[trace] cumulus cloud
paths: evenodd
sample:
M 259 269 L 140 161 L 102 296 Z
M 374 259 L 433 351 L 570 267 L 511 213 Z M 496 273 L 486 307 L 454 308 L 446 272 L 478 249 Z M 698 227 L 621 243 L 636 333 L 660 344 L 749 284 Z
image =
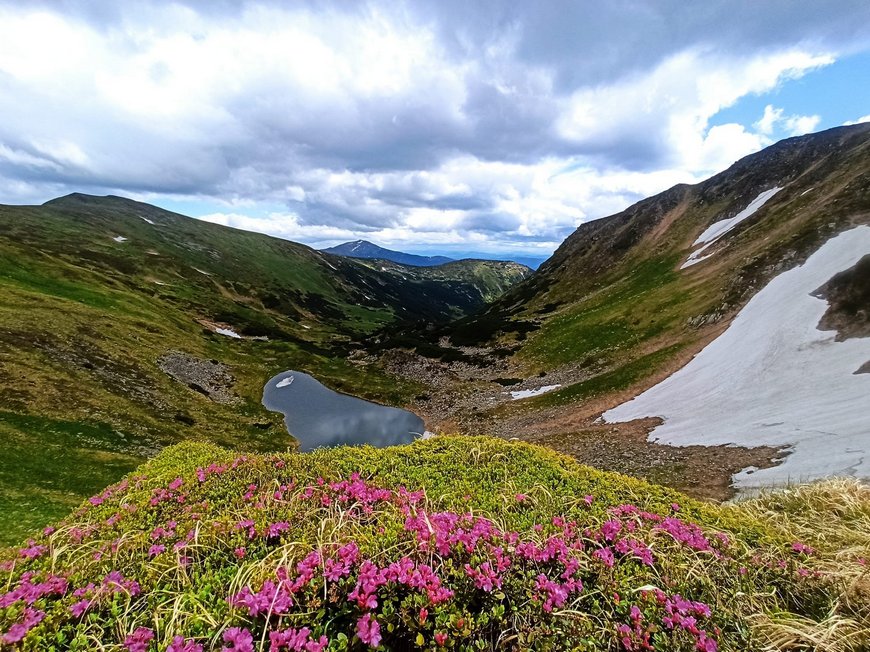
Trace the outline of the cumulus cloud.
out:
M 861 27 L 870 21 L 866 3 L 821 1 L 798 12 L 778 3 L 708 2 L 702 7 L 675 1 L 612 3 L 591 10 L 583 3 L 444 2 L 246 2 L 198 1 L 126 3 L 36 0 L 28 3 L 0 3 L 0 202 L 41 201 L 68 191 L 112 192 L 143 198 L 191 198 L 216 208 L 203 219 L 321 245 L 363 236 L 396 246 L 419 243 L 533 250 L 552 248 L 580 222 L 607 214 L 675 183 L 697 181 L 781 136 L 805 133 L 819 125 L 820 116 L 790 115 L 771 105 L 754 125 L 710 125 L 713 116 L 750 94 L 762 94 L 831 62 L 840 54 L 869 47 Z M 286 207 L 279 211 L 253 210 L 265 205 Z
M 783 109 L 768 105 L 764 108 L 764 114 L 754 125 L 760 134 L 767 136 L 771 136 L 777 128 L 781 128 L 788 136 L 799 136 L 813 131 L 821 120 L 819 115 L 793 115 L 785 116 Z

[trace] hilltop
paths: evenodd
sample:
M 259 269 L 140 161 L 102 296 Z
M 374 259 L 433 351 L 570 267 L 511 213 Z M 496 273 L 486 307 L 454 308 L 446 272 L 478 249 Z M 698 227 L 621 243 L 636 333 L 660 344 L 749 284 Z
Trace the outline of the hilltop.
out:
M 726 650 L 867 649 L 870 617 L 866 580 L 870 502 L 867 489 L 854 484 L 827 484 L 775 494 L 735 506 L 712 506 L 634 479 L 593 470 L 539 447 L 482 438 L 443 437 L 389 449 L 341 448 L 305 454 L 242 455 L 205 444 L 186 443 L 171 448 L 20 547 L 0 554 L 0 629 L 6 642 L 27 649 L 84 650 L 99 644 L 102 649 L 200 651 L 205 649 L 244 650 L 480 649 L 717 651 Z
M 321 250 L 324 252 L 335 255 L 363 259 L 375 259 L 389 261 L 409 266 L 436 266 L 452 262 L 452 258 L 441 256 L 423 256 L 396 251 L 384 248 L 364 240 L 352 241 Z

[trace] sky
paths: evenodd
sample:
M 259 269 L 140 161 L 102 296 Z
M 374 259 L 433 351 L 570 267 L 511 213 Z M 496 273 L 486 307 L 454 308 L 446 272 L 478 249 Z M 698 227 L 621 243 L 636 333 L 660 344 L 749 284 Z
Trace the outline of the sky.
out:
M 505 1 L 496 0 L 235 2 L 228 0 L 105 2 L 98 0 L 0 1 L 0 204 L 34 204 L 72 192 L 128 196 L 218 224 L 267 233 L 322 248 L 356 238 L 415 253 L 546 256 L 581 223 L 617 212 L 676 183 L 695 183 L 779 139 L 870 119 L 870 4 L 864 0 L 715 0 Z

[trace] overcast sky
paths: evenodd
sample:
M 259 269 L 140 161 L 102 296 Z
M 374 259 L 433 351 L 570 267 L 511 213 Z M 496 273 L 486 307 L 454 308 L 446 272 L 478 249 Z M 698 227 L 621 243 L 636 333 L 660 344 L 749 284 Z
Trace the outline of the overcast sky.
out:
M 696 182 L 778 139 L 870 118 L 870 3 L 865 0 L 543 1 L 433 0 L 429 2 L 237 2 L 214 0 L 172 2 L 75 0 L 0 2 L 0 203 L 38 203 L 72 191 L 133 197 L 218 223 L 274 234 L 320 247 L 360 238 L 408 251 L 546 255 L 581 222 L 614 213 L 637 200 L 681 182 Z

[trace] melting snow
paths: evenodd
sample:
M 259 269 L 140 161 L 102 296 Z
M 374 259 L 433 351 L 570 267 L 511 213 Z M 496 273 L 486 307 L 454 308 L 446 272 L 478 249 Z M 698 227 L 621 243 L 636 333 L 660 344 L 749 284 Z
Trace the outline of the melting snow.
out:
M 704 251 L 715 243 L 723 236 L 735 228 L 738 224 L 752 216 L 756 212 L 771 198 L 783 188 L 775 187 L 761 193 L 742 211 L 730 218 L 716 222 L 706 229 L 694 242 L 693 246 L 703 244 L 703 246 L 691 254 L 680 269 L 684 269 L 710 257 L 713 254 L 701 255 Z
M 146 222 L 151 225 L 155 225 L 155 222 L 145 217 L 140 215 L 139 217 Z
M 233 338 L 242 339 L 242 336 L 233 330 L 229 328 L 216 327 L 215 331 L 216 333 L 227 336 Z
M 294 376 L 289 376 L 276 383 L 275 388 L 282 388 L 291 385 L 295 378 Z
M 560 384 L 551 385 L 543 386 L 539 388 L 531 390 L 518 390 L 509 392 L 512 400 L 518 400 L 535 396 L 552 391 L 560 387 Z
M 860 226 L 832 238 L 801 266 L 780 274 L 749 301 L 727 330 L 677 373 L 634 399 L 603 414 L 605 421 L 618 422 L 660 415 L 666 422 L 653 430 L 649 439 L 672 445 L 757 445 L 791 446 L 793 451 L 780 466 L 759 470 L 747 469 L 734 476 L 735 485 L 742 488 L 772 485 L 836 475 L 870 478 L 870 375 L 854 373 L 862 361 L 870 359 L 870 337 L 836 342 L 834 333 L 817 329 L 828 302 L 810 295 L 835 274 L 849 268 L 870 251 L 870 227 Z
M 119 235 L 112 238 L 115 242 L 122 243 L 128 240 L 127 238 Z

